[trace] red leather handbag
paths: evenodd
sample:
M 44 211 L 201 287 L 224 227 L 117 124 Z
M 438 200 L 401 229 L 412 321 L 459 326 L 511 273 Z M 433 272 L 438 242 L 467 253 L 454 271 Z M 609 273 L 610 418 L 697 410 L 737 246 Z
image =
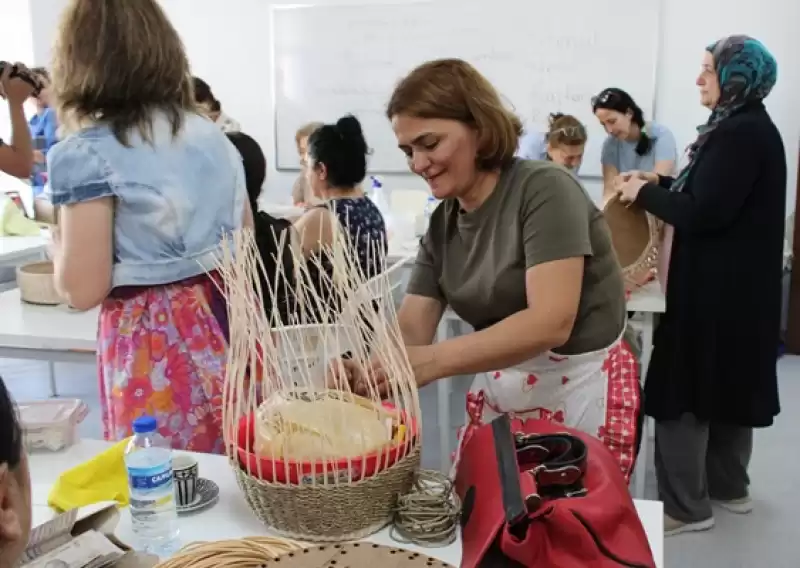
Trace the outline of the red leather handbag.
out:
M 462 501 L 462 568 L 529 567 L 585 568 L 655 568 L 655 562 L 644 530 L 617 462 L 601 441 L 585 433 L 545 420 L 511 420 L 506 415 L 474 430 L 462 449 L 456 475 L 456 490 Z

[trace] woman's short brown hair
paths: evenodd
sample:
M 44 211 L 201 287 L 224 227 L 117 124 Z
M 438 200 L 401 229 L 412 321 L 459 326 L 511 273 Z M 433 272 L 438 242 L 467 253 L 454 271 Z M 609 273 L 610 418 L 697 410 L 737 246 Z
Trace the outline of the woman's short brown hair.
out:
M 425 63 L 416 68 L 397 85 L 387 106 L 386 115 L 390 120 L 397 115 L 408 115 L 420 118 L 456 120 L 474 129 L 478 133 L 477 167 L 483 170 L 497 169 L 511 162 L 517 149 L 522 127 L 520 119 L 510 110 L 504 106 L 495 87 L 470 64 L 460 59 L 442 59 Z
M 159 110 L 166 113 L 171 123 L 173 135 L 177 134 L 182 126 L 185 112 L 195 110 L 189 62 L 178 34 L 156 0 L 72 0 L 62 16 L 54 51 L 52 69 L 55 106 L 62 122 L 74 129 L 88 122 L 107 123 L 120 143 L 127 145 L 131 129 L 137 128 L 144 139 L 150 140 L 152 133 L 152 113 Z
M 304 138 L 308 138 L 311 134 L 324 125 L 324 123 L 320 122 L 310 122 L 302 126 L 296 131 L 295 138 L 296 143 L 299 148 L 300 143 Z
M 558 113 L 552 113 L 549 118 L 549 129 L 547 135 L 547 141 L 554 146 L 581 146 L 585 144 L 588 138 L 587 132 L 584 126 L 575 116 Z

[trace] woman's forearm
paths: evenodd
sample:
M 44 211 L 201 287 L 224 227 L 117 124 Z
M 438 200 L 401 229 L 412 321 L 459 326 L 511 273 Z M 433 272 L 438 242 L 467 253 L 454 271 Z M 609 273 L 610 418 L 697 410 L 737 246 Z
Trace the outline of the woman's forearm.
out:
M 570 335 L 574 320 L 554 321 L 550 314 L 538 312 L 532 309 L 525 309 L 486 329 L 432 345 L 425 366 L 429 368 L 423 373 L 435 380 L 446 377 L 487 372 L 514 366 L 566 343 Z

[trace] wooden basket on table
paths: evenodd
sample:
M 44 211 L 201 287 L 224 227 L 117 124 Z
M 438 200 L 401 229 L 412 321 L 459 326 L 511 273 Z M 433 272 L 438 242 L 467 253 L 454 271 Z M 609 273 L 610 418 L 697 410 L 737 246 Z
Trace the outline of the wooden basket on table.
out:
M 16 271 L 16 278 L 22 300 L 28 303 L 43 305 L 59 305 L 65 302 L 56 289 L 54 279 L 54 264 L 50 261 L 40 261 L 19 266 Z
M 647 284 L 655 278 L 661 234 L 662 224 L 659 220 L 634 203 L 623 203 L 616 194 L 604 205 L 604 215 L 609 228 L 613 247 L 621 267 L 625 281 L 626 291 L 631 292 Z
M 311 288 L 308 262 L 294 253 L 295 278 L 285 279 L 281 273 L 261 291 L 257 276 L 263 269 L 251 232 L 242 230 L 226 241 L 219 267 L 227 296 L 230 326 L 230 348 L 223 399 L 223 421 L 227 452 L 238 483 L 255 514 L 277 534 L 298 540 L 328 542 L 358 539 L 378 531 L 390 523 L 399 497 L 411 491 L 420 464 L 420 409 L 416 383 L 402 343 L 392 301 L 386 301 L 391 293 L 389 278 L 381 275 L 367 282 L 341 242 L 328 252 L 337 276 Z M 261 297 L 277 292 L 286 281 L 296 281 L 296 308 L 285 322 L 277 310 L 271 315 L 263 313 Z M 360 370 L 359 395 L 352 392 L 345 368 Z M 260 376 L 251 379 L 250 369 L 260 369 Z M 388 372 L 375 373 L 375 361 Z

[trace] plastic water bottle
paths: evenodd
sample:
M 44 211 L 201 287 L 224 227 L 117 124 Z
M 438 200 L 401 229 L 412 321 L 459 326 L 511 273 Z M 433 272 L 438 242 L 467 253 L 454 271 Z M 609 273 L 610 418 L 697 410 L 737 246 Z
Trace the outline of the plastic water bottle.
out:
M 133 425 L 134 435 L 127 447 L 125 456 L 130 492 L 130 505 L 133 531 L 137 538 L 140 548 L 149 553 L 162 557 L 168 557 L 179 549 L 179 538 L 172 466 L 172 452 L 168 442 L 156 432 L 156 419 L 147 415 L 134 421 Z
M 381 213 L 388 232 L 391 230 L 392 221 L 391 216 L 391 208 L 388 197 L 385 192 L 382 182 L 374 176 L 370 176 L 371 182 L 371 189 L 369 193 L 369 197 L 373 202 Z
M 427 199 L 424 211 L 425 223 L 426 232 L 430 224 L 430 220 L 434 211 L 438 207 L 439 201 L 435 197 L 431 195 Z
M 431 195 L 427 198 L 426 203 L 422 211 L 415 217 L 415 233 L 417 237 L 421 237 L 425 235 L 430 224 L 431 217 L 439 202 L 435 197 Z

